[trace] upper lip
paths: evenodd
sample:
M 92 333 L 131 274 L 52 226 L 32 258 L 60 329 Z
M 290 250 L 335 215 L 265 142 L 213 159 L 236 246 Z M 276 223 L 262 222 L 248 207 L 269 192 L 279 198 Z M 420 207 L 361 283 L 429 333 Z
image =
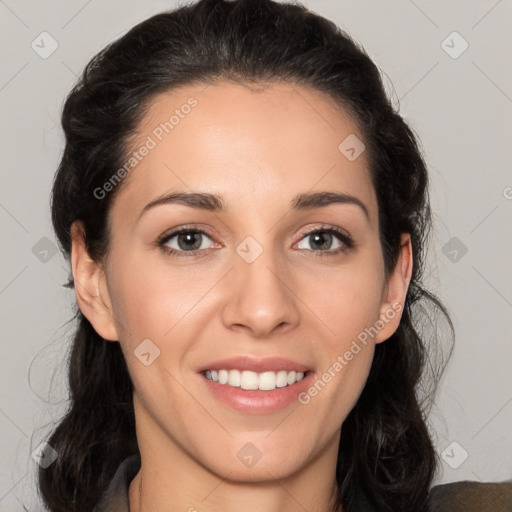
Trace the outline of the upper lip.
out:
M 201 366 L 198 370 L 199 373 L 208 370 L 230 370 L 235 369 L 243 371 L 252 371 L 258 373 L 266 371 L 277 371 L 281 370 L 301 372 L 311 371 L 309 367 L 305 365 L 289 359 L 281 357 L 267 357 L 265 358 L 246 355 L 244 356 L 239 356 L 221 360 L 214 361 Z

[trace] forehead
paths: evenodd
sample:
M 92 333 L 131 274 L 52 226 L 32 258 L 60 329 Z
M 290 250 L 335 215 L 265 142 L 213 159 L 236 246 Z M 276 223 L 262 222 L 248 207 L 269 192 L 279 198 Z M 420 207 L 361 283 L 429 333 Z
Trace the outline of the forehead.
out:
M 346 145 L 345 141 L 362 145 L 362 136 L 355 122 L 343 108 L 326 95 L 305 86 L 283 82 L 248 86 L 228 81 L 222 81 L 210 85 L 198 84 L 185 86 L 157 95 L 150 103 L 130 143 L 131 151 L 122 189 L 115 201 L 118 209 L 129 203 L 130 209 L 124 209 L 123 215 L 129 215 L 159 195 L 175 190 L 209 192 L 223 195 L 229 205 L 269 212 L 279 203 L 288 205 L 289 199 L 299 193 L 317 190 L 333 190 L 358 196 L 367 203 L 371 217 L 375 217 L 375 198 L 368 168 L 367 154 L 363 151 L 357 159 L 349 159 L 343 151 Z

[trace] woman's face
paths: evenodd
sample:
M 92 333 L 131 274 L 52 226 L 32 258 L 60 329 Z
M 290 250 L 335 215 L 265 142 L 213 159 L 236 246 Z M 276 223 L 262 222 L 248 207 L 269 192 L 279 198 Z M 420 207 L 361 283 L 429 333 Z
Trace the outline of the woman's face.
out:
M 140 454 L 163 459 L 179 456 L 229 479 L 255 481 L 288 476 L 319 456 L 335 461 L 341 426 L 362 391 L 371 366 L 375 343 L 385 341 L 396 329 L 411 270 L 409 246 L 404 245 L 402 261 L 392 275 L 386 277 L 379 238 L 377 201 L 360 132 L 348 114 L 320 93 L 301 86 L 279 83 L 256 90 L 225 81 L 212 85 L 190 85 L 155 98 L 139 127 L 124 169 L 116 175 L 125 180 L 110 210 L 111 246 L 103 271 L 82 270 L 78 240 L 73 241 L 73 264 L 80 306 L 102 337 L 120 342 L 133 383 Z M 99 290 L 95 300 L 83 299 L 91 289 Z M 116 187 L 115 177 L 102 190 Z M 97 189 L 94 200 L 101 201 L 103 192 Z M 182 200 L 173 200 L 173 194 L 183 194 Z

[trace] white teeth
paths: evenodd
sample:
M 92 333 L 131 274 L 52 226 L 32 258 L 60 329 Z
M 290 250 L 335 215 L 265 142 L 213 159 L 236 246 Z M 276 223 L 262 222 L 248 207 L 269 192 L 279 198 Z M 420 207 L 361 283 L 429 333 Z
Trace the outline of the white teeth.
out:
M 241 388 L 247 390 L 255 390 L 259 388 L 259 377 L 256 372 L 248 371 L 242 371 L 241 376 Z
M 259 375 L 258 389 L 263 390 L 271 390 L 275 389 L 276 385 L 276 373 L 271 371 L 267 371 L 269 372 L 264 372 Z
M 296 372 L 294 371 L 289 372 L 283 371 L 279 371 L 276 375 L 276 386 L 279 387 L 285 387 L 286 385 L 295 383 L 295 376 Z
M 228 373 L 228 384 L 231 386 L 236 387 L 240 387 L 241 385 L 241 375 L 240 371 L 236 370 L 230 370 Z
M 226 370 L 219 370 L 218 375 L 218 382 L 221 384 L 226 384 L 228 381 L 228 371 Z
M 295 371 L 291 371 L 287 376 L 287 383 L 290 384 L 294 382 L 296 378 L 296 374 L 297 375 Z
M 272 390 L 294 384 L 304 378 L 304 372 L 287 371 L 283 370 L 278 372 L 268 371 L 260 373 L 250 371 L 228 370 L 222 369 L 218 371 L 208 369 L 205 373 L 206 378 L 222 384 L 234 387 L 240 387 L 245 390 Z

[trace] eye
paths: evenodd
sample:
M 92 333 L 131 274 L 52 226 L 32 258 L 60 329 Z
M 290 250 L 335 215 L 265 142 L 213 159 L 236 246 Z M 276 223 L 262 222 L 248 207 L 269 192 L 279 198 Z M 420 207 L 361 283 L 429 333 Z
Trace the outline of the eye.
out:
M 329 227 L 317 227 L 304 234 L 301 240 L 297 245 L 300 249 L 307 249 L 315 253 L 315 256 L 334 256 L 351 249 L 355 246 L 352 238 L 347 234 L 337 228 Z M 195 228 L 187 227 L 183 227 L 179 229 L 164 235 L 158 240 L 158 246 L 167 254 L 179 257 L 186 257 L 195 256 L 212 246 L 205 239 L 212 241 L 212 237 L 202 230 Z M 309 247 L 301 247 L 302 240 L 306 240 L 310 238 Z M 332 247 L 333 243 L 338 245 Z
M 211 245 L 205 244 L 205 238 L 212 239 L 207 233 L 201 230 L 184 227 L 163 236 L 158 242 L 158 246 L 165 252 L 180 257 L 194 255 L 206 249 Z
M 354 243 L 351 237 L 337 228 L 330 227 L 328 228 L 316 228 L 306 233 L 302 240 L 310 239 L 311 243 L 306 248 L 318 253 L 317 256 L 322 256 L 337 255 L 342 252 L 348 251 L 354 247 Z M 338 246 L 332 247 L 333 241 L 335 244 L 337 239 Z M 305 248 L 300 246 L 302 241 L 298 243 L 299 248 Z M 319 247 L 319 250 L 314 249 Z

